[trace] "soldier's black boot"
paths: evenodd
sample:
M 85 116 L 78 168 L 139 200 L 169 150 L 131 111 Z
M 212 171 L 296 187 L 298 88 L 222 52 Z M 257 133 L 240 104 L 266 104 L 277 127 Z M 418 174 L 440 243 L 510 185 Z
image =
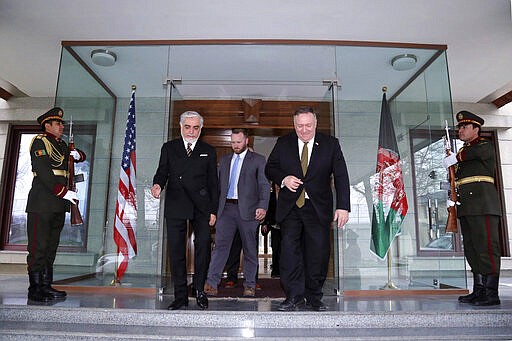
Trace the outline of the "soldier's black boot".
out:
M 42 290 L 48 295 L 55 299 L 61 299 L 67 296 L 67 294 L 65 291 L 61 291 L 54 288 L 51 285 L 53 281 L 53 269 L 49 268 L 45 268 L 42 273 Z
M 29 281 L 30 285 L 28 289 L 28 299 L 32 301 L 41 302 L 50 302 L 53 298 L 43 290 L 42 280 L 42 276 L 41 272 L 29 272 Z
M 458 297 L 458 301 L 462 303 L 471 303 L 478 298 L 484 295 L 485 291 L 484 286 L 485 275 L 473 273 L 473 281 L 474 279 L 473 288 L 473 292 L 468 295 Z
M 472 303 L 477 306 L 485 306 L 500 305 L 500 300 L 498 294 L 499 279 L 499 275 L 495 274 L 486 274 L 486 280 L 484 285 L 485 287 L 485 293 L 482 297 L 475 299 Z

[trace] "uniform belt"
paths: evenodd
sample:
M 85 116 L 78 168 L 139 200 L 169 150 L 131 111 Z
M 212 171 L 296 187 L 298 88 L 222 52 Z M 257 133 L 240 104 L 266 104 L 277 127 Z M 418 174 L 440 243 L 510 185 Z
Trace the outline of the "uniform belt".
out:
M 472 176 L 470 177 L 466 177 L 455 181 L 457 187 L 461 185 L 478 182 L 486 182 L 495 184 L 494 183 L 494 178 L 490 176 Z
M 57 176 L 62 176 L 67 178 L 69 174 L 68 171 L 64 170 L 54 169 L 52 169 L 54 175 Z M 34 177 L 38 176 L 36 172 L 33 172 Z
M 226 203 L 237 204 L 238 204 L 238 199 L 226 199 Z

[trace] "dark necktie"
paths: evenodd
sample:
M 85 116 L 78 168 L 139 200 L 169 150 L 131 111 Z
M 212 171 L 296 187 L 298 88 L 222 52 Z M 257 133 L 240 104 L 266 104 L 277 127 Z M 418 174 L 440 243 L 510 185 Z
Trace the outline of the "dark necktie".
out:
M 307 171 L 308 163 L 308 150 L 307 143 L 309 142 L 305 142 L 302 150 L 301 157 L 301 166 L 304 177 L 305 176 Z M 305 191 L 303 188 L 302 191 L 299 197 L 296 202 L 296 204 L 300 209 L 305 203 Z
M 187 144 L 186 153 L 187 151 L 187 156 L 190 157 L 192 152 L 191 145 L 193 144 L 189 142 Z

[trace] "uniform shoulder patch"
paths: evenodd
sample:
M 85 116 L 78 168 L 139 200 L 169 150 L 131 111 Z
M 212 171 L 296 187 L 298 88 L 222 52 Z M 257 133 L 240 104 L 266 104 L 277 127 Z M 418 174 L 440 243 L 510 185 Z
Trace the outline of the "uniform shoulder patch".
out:
M 34 153 L 35 156 L 38 157 L 42 156 L 47 155 L 46 150 L 44 149 L 40 149 L 42 150 L 35 150 Z

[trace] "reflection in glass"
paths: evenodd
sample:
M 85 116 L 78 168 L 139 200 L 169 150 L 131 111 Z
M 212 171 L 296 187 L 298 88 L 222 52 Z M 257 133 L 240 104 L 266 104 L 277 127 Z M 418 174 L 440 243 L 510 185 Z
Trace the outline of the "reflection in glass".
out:
M 25 212 L 28 195 L 30 190 L 33 178 L 29 149 L 32 139 L 38 134 L 22 134 L 20 141 L 15 187 L 13 199 L 12 215 L 8 239 L 8 243 L 11 244 L 26 245 L 28 242 L 26 228 L 26 212 Z
M 440 161 L 444 158 L 445 152 L 443 138 L 438 138 L 431 143 L 429 138 L 415 138 L 412 143 L 416 146 L 421 146 L 419 149 L 414 151 L 414 162 L 418 215 L 418 229 L 419 233 L 418 237 L 420 250 L 453 250 L 453 236 L 445 232 L 447 217 L 446 203 L 447 199 L 447 192 L 442 185 L 447 180 L 447 172 Z

